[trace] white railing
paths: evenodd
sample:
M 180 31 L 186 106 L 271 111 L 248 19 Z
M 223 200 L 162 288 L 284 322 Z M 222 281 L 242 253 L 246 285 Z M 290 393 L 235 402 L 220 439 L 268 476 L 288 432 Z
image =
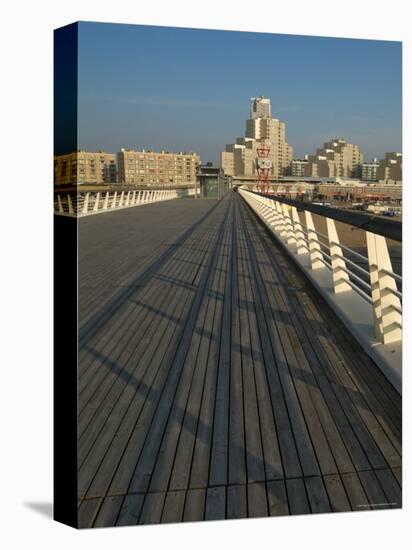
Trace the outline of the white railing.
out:
M 327 231 L 326 235 L 316 229 L 313 214 L 302 205 L 302 220 L 296 207 L 240 188 L 239 193 L 265 224 L 289 254 L 307 274 L 366 350 L 377 362 L 386 363 L 385 370 L 390 369 L 389 378 L 399 390 L 401 381 L 402 306 L 402 277 L 393 271 L 385 237 L 366 230 L 366 239 L 367 257 L 340 243 L 335 220 L 325 215 Z
M 164 189 L 162 190 L 121 191 L 99 192 L 82 192 L 75 194 L 57 194 L 55 198 L 54 207 L 54 211 L 58 214 L 70 216 L 83 216 L 142 205 L 195 195 L 195 189 Z

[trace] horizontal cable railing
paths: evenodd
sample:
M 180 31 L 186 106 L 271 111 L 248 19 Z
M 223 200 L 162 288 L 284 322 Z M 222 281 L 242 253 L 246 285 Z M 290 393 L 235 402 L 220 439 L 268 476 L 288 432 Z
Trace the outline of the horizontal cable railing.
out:
M 311 271 L 328 269 L 334 294 L 355 292 L 372 307 L 376 338 L 384 345 L 402 340 L 402 277 L 393 271 L 386 238 L 401 240 L 401 224 L 385 226 L 385 221 L 350 215 L 347 220 L 344 213 L 332 208 L 325 208 L 277 197 L 270 197 L 241 188 L 237 191 L 249 205 L 289 250 L 291 254 L 307 258 L 306 267 Z M 367 256 L 341 243 L 335 220 L 365 230 L 366 240 Z M 312 212 L 326 219 L 327 234 L 320 232 L 315 226 L 315 219 Z
M 57 193 L 54 202 L 54 211 L 58 214 L 73 216 L 81 216 L 110 211 L 116 209 L 125 208 L 174 199 L 195 194 L 195 189 L 163 189 L 161 190 L 121 191 L 65 193 Z

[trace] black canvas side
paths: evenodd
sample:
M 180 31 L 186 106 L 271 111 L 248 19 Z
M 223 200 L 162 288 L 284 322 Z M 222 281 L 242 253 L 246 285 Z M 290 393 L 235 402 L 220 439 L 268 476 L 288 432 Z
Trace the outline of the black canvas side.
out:
M 74 527 L 78 526 L 77 509 L 77 219 L 54 214 L 54 221 L 54 519 Z M 54 30 L 54 154 L 62 154 L 77 151 L 77 107 L 78 27 L 76 23 Z

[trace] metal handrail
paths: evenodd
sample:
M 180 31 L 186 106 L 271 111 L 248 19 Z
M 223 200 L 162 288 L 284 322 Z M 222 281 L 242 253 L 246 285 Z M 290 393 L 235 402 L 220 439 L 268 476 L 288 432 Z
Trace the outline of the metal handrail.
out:
M 349 253 L 359 258 L 367 263 L 369 258 L 357 252 L 351 248 L 341 243 L 337 243 L 333 241 L 329 242 L 329 237 L 323 233 L 314 229 L 308 230 L 306 224 L 304 224 L 300 221 L 293 221 L 293 222 L 289 219 L 282 212 L 275 211 L 275 215 L 276 214 L 291 224 L 299 225 L 303 233 L 308 237 L 309 233 L 314 233 L 328 242 L 325 243 L 308 238 L 305 240 L 311 241 L 315 241 L 322 247 L 327 248 L 331 245 L 335 245 L 340 247 Z M 346 256 L 344 261 L 350 263 L 353 267 L 359 271 L 363 272 L 365 275 L 369 276 L 369 272 L 348 258 Z M 402 277 L 395 273 L 387 270 L 383 270 L 381 271 L 397 280 L 398 282 L 402 283 Z M 271 208 L 266 205 L 264 206 L 269 209 Z
M 378 229 L 375 233 L 368 217 L 368 222 L 352 224 L 353 216 L 350 216 L 350 221 L 342 219 L 342 215 L 332 216 L 336 210 L 326 208 L 321 215 L 327 219 L 328 236 L 314 228 L 310 205 L 286 199 L 280 200 L 276 197 L 269 197 L 250 191 L 239 189 L 239 192 L 291 252 L 294 255 L 304 254 L 310 257 L 309 267 L 306 261 L 304 269 L 315 270 L 320 267 L 319 262 L 332 273 L 333 291 L 337 293 L 354 291 L 372 306 L 377 334 L 384 344 L 401 340 L 402 334 L 399 328 L 402 324 L 402 292 L 397 289 L 396 283 L 402 284 L 402 277 L 393 272 L 381 222 Z M 366 231 L 367 257 L 349 247 L 340 243 L 335 223 L 336 219 L 341 222 L 361 228 Z M 309 226 L 300 222 L 296 205 L 307 210 L 306 217 Z M 347 256 L 348 254 L 369 265 L 369 271 Z M 281 203 L 291 206 L 292 212 L 281 207 Z M 383 274 L 389 276 L 389 282 L 382 279 Z M 393 239 L 392 229 L 387 237 Z M 320 214 L 317 206 L 315 213 Z M 365 277 L 369 278 L 370 282 L 365 281 Z M 332 254 L 331 247 L 335 247 Z M 277 222 L 271 218 L 277 218 Z
M 346 212 L 330 207 L 315 205 L 308 203 L 291 199 L 287 199 L 276 195 L 267 195 L 248 190 L 249 193 L 285 204 L 323 216 L 373 233 L 400 242 L 402 241 L 402 223 L 394 220 L 383 220 L 379 217 L 370 216 L 370 215 L 358 212 Z
M 75 194 L 57 194 L 54 201 L 54 209 L 57 214 L 62 214 L 74 216 L 79 216 L 108 211 L 115 209 L 141 205 L 166 200 L 174 199 L 183 196 L 195 194 L 195 189 L 158 189 L 152 190 L 106 191 L 104 192 L 94 191 L 89 191 L 79 192 Z

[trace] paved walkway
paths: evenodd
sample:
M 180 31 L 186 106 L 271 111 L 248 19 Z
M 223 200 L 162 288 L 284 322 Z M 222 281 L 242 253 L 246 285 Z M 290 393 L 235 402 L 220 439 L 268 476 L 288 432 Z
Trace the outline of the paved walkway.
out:
M 231 192 L 222 201 L 183 199 L 89 217 L 79 220 L 80 347 L 79 352 L 79 520 L 82 527 L 172 522 L 401 507 L 401 398 L 326 305 L 261 226 L 237 193 Z

